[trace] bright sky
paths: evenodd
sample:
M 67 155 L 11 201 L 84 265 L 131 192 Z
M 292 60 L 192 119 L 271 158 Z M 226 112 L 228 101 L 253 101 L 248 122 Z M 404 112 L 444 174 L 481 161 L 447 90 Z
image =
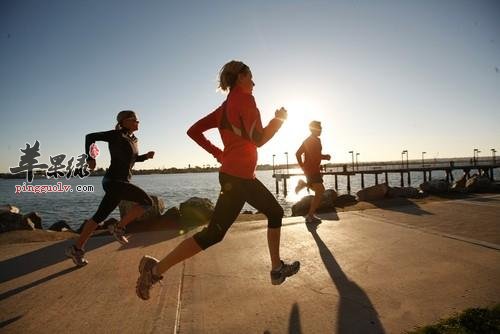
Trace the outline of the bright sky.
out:
M 142 168 L 183 167 L 208 164 L 215 165 L 216 161 L 187 137 L 186 130 L 197 120 L 216 108 L 226 97 L 216 90 L 218 70 L 230 59 L 242 60 L 251 67 L 256 85 L 254 94 L 265 125 L 271 119 L 276 108 L 283 106 L 289 110 L 289 119 L 272 141 L 259 150 L 259 164 L 270 163 L 274 153 L 278 162 L 284 162 L 286 150 L 293 163 L 295 151 L 308 134 L 307 125 L 313 119 L 323 121 L 323 151 L 332 155 L 335 162 L 351 161 L 350 149 L 359 152 L 360 161 L 399 160 L 403 149 L 409 150 L 409 159 L 419 159 L 423 150 L 428 158 L 470 156 L 475 147 L 481 150 L 480 156 L 490 156 L 492 148 L 500 149 L 500 3 L 496 1 L 255 1 L 185 1 L 176 5 L 168 1 L 6 1 L 0 2 L 0 141 L 0 173 L 18 165 L 24 143 L 40 142 L 40 162 L 49 164 L 49 155 L 76 156 L 83 153 L 85 133 L 113 129 L 117 112 L 123 109 L 137 110 L 141 121 L 138 135 L 142 152 L 156 151 L 155 159 L 135 166 Z M 109 160 L 106 145 L 101 143 L 102 159 L 98 160 L 98 167 L 107 167 Z M 209 136 L 219 144 L 218 133 L 214 129 Z

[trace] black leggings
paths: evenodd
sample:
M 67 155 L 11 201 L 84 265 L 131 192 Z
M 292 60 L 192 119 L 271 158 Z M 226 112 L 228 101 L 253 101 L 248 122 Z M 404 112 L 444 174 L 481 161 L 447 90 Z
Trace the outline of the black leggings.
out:
M 195 240 L 203 250 L 221 241 L 229 228 L 235 220 L 246 202 L 264 214 L 268 219 L 268 228 L 281 228 L 284 211 L 270 191 L 257 179 L 244 179 L 221 173 L 219 175 L 219 181 L 221 185 L 221 191 L 215 207 L 214 213 L 207 227 L 193 236 Z
M 103 187 L 105 191 L 105 195 L 102 200 L 97 211 L 92 218 L 97 224 L 98 224 L 108 217 L 111 212 L 116 208 L 121 200 L 126 200 L 138 203 L 145 208 L 152 206 L 153 201 L 149 195 L 140 188 L 127 181 L 115 180 L 104 177 L 102 183 Z

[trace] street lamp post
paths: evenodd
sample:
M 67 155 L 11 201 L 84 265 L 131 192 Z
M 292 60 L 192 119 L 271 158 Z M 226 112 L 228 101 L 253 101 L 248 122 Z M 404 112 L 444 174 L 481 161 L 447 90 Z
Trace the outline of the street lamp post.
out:
M 493 147 L 491 150 L 493 159 L 493 164 L 496 164 L 496 154 L 495 156 L 496 151 Z
M 407 169 L 409 169 L 409 155 L 407 149 L 406 152 L 406 157 L 407 165 Z
M 476 148 L 474 148 L 473 153 L 473 164 L 475 167 L 476 163 L 476 153 L 480 151 Z
M 287 174 L 289 174 L 289 170 L 288 157 L 288 152 L 285 152 L 286 158 L 286 166 Z
M 424 164 L 424 155 L 428 152 L 422 152 L 422 167 L 426 166 Z
M 272 161 L 273 175 L 275 175 L 275 154 L 273 154 L 272 157 Z
M 402 168 L 404 168 L 404 155 L 407 154 L 408 151 L 407 150 L 403 150 L 401 154 L 402 164 Z
M 358 157 L 360 154 L 358 151 L 356 154 L 356 169 L 359 170 Z
M 347 153 L 350 153 L 352 157 L 352 167 L 354 171 L 354 151 L 350 151 Z

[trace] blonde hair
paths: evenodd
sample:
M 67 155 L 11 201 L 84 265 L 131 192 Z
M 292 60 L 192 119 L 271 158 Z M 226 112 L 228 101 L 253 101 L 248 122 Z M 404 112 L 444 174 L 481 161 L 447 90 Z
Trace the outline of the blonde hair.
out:
M 238 79 L 238 75 L 241 74 L 249 73 L 250 69 L 247 65 L 240 61 L 232 60 L 224 65 L 221 69 L 219 73 L 219 88 L 223 91 L 227 91 L 232 89 L 236 84 Z

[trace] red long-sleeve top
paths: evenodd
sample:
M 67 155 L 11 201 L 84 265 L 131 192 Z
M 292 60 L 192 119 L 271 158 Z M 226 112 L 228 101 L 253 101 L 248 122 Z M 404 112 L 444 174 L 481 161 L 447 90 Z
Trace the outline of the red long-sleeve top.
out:
M 316 174 L 320 174 L 320 168 L 321 160 L 327 158 L 327 156 L 322 154 L 322 146 L 320 138 L 316 136 L 312 135 L 305 139 L 299 148 L 296 154 L 299 163 L 303 169 L 306 176 L 311 176 Z M 303 154 L 304 156 L 304 161 L 301 160 Z
M 257 151 L 257 147 L 262 145 L 274 135 L 283 123 L 275 117 L 264 129 L 261 122 L 260 112 L 257 107 L 253 96 L 242 91 L 239 87 L 235 87 L 229 93 L 226 100 L 214 111 L 205 117 L 196 122 L 186 133 L 203 148 L 217 159 L 222 165 L 219 171 L 237 177 L 248 179 L 254 179 L 258 156 Z M 213 128 L 218 128 L 221 136 L 224 147 L 223 151 L 212 143 L 205 137 L 204 132 Z M 270 136 L 263 136 L 264 132 L 270 133 Z

